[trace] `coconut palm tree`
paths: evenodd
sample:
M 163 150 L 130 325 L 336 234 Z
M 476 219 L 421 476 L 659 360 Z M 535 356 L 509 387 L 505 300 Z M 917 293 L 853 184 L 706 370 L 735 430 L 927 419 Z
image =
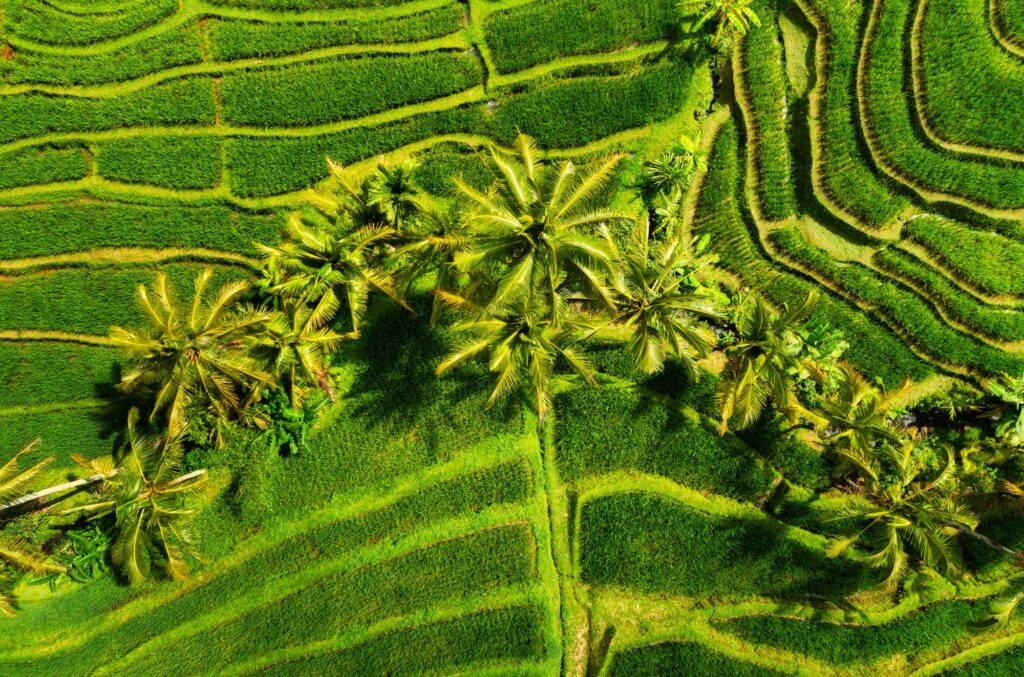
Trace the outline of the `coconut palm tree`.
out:
M 914 444 L 908 441 L 899 447 L 883 444 L 874 447 L 874 453 L 864 455 L 864 462 L 857 466 L 870 507 L 850 512 L 848 516 L 867 524 L 851 535 L 835 540 L 827 550 L 829 556 L 838 556 L 858 542 L 869 546 L 870 552 L 862 558 L 869 566 L 889 571 L 885 583 L 888 590 L 895 590 L 906 574 L 913 558 L 947 576 L 956 575 L 962 568 L 960 553 L 950 537 L 959 532 L 973 532 L 979 521 L 952 491 L 956 471 L 955 454 L 948 449 L 945 467 L 934 477 L 924 477 L 924 469 L 916 457 Z
M 384 226 L 351 227 L 342 222 L 332 224 L 319 211 L 292 215 L 285 232 L 283 241 L 276 247 L 260 245 L 267 257 L 266 267 L 277 271 L 281 282 L 268 288 L 269 293 L 300 299 L 316 307 L 323 303 L 336 309 L 340 308 L 339 300 L 343 300 L 348 310 L 353 334 L 358 335 L 371 290 L 377 290 L 398 301 L 393 281 L 385 269 L 378 262 L 379 252 L 375 250 L 396 235 L 394 229 Z
M 886 393 L 872 386 L 849 363 L 841 362 L 836 366 L 840 376 L 836 389 L 822 397 L 811 416 L 819 431 L 819 436 L 827 448 L 858 468 L 861 473 L 872 473 L 873 464 L 870 460 L 878 444 L 900 445 L 903 436 L 902 431 L 893 421 L 895 404 L 909 386 L 909 382 L 896 392 Z
M 687 0 L 679 4 L 685 10 L 701 13 L 699 18 L 690 28 L 690 32 L 695 33 L 713 20 L 717 23 L 711 42 L 713 47 L 718 45 L 726 35 L 733 33 L 746 36 L 752 26 L 760 27 L 760 21 L 756 13 L 751 7 L 753 0 Z
M 179 469 L 183 454 L 179 437 L 155 437 L 143 433 L 139 426 L 139 409 L 133 408 L 128 417 L 128 441 L 127 448 L 116 473 L 111 474 L 101 487 L 96 501 L 66 510 L 64 514 L 82 512 L 90 514 L 93 520 L 112 514 L 117 534 L 111 546 L 111 559 L 133 585 L 153 577 L 155 567 L 160 566 L 169 578 L 179 580 L 189 576 L 183 552 L 192 543 L 187 524 L 196 512 L 194 500 L 206 482 L 207 472 L 202 470 L 181 474 Z
M 12 590 L 19 572 L 29 572 L 42 575 L 63 572 L 65 568 L 52 562 L 23 540 L 7 537 L 0 534 L 0 613 L 12 617 L 16 610 L 16 601 Z M 24 470 L 18 470 L 18 459 L 32 449 L 40 440 L 35 440 L 16 454 L 0 468 L 0 503 L 6 503 L 17 498 L 53 459 L 47 458 Z
M 796 399 L 792 382 L 800 370 L 803 344 L 798 331 L 799 326 L 806 318 L 815 299 L 813 291 L 802 303 L 791 309 L 785 305 L 782 313 L 774 313 L 761 297 L 756 297 L 752 307 L 745 308 L 736 325 L 737 341 L 725 350 L 728 360 L 717 396 L 722 415 L 720 430 L 724 434 L 732 420 L 737 430 L 748 427 L 758 420 L 769 403 L 792 419 L 802 410 Z
M 573 345 L 592 325 L 567 312 L 557 325 L 552 318 L 550 311 L 543 298 L 534 295 L 491 311 L 476 305 L 467 299 L 449 294 L 445 297 L 452 306 L 474 314 L 475 318 L 457 323 L 452 327 L 455 331 L 469 334 L 469 338 L 439 364 L 435 372 L 440 375 L 484 353 L 489 353 L 489 370 L 497 375 L 495 385 L 487 401 L 488 408 L 512 392 L 519 390 L 535 409 L 542 422 L 551 410 L 551 382 L 556 362 L 561 358 L 570 369 L 592 385 L 596 385 L 590 363 Z
M 433 285 L 433 306 L 430 323 L 435 325 L 444 307 L 442 292 L 454 289 L 460 274 L 454 262 L 456 253 L 466 248 L 471 240 L 465 224 L 465 214 L 458 202 L 452 202 L 447 208 L 423 211 L 419 217 L 411 241 L 397 250 L 392 258 L 392 263 L 398 270 L 396 281 L 396 293 L 401 298 L 406 298 L 413 282 L 430 272 L 434 272 Z
M 577 274 L 584 286 L 603 294 L 604 279 L 611 266 L 611 257 L 602 239 L 595 235 L 600 224 L 631 221 L 633 217 L 598 206 L 599 198 L 623 156 L 615 155 L 600 161 L 590 171 L 579 171 L 572 162 L 544 163 L 533 139 L 521 134 L 516 141 L 517 154 L 491 147 L 487 161 L 498 180 L 485 192 L 478 191 L 459 179 L 455 183 L 460 194 L 472 208 L 466 222 L 473 241 L 468 247 L 454 256 L 457 267 L 466 272 L 494 274 L 493 296 L 484 305 L 493 310 L 536 294 L 542 294 L 557 325 L 566 304 L 558 290 L 569 273 Z
M 666 241 L 652 244 L 647 224 L 641 222 L 634 228 L 628 247 L 621 254 L 607 228 L 603 230 L 607 246 L 618 265 L 611 282 L 615 293 L 614 320 L 632 331 L 631 349 L 635 364 L 646 373 L 660 372 L 668 355 L 681 363 L 693 381 L 700 375 L 696 360 L 707 356 L 715 341 L 714 333 L 700 323 L 701 319 L 724 320 L 711 296 L 694 289 L 693 275 L 707 262 L 699 260 L 699 250 L 703 248 L 695 239 L 677 235 Z
M 150 321 L 149 328 L 134 330 L 112 327 L 111 341 L 126 350 L 133 360 L 133 366 L 123 375 L 120 386 L 126 392 L 152 394 L 149 421 L 154 424 L 160 416 L 165 416 L 170 437 L 177 437 L 185 429 L 187 410 L 193 406 L 206 407 L 219 421 L 233 414 L 242 414 L 259 387 L 274 387 L 274 379 L 253 360 L 243 341 L 246 336 L 262 327 L 272 316 L 271 311 L 238 303 L 249 286 L 245 281 L 229 281 L 207 302 L 206 295 L 213 269 L 206 268 L 196 278 L 193 298 L 187 308 L 178 308 L 165 275 L 159 272 L 151 292 L 142 284 L 137 291 L 141 305 Z
M 337 333 L 330 328 L 329 323 L 337 310 L 337 299 L 332 295 L 325 295 L 314 308 L 297 299 L 283 299 L 280 311 L 275 313 L 264 325 L 264 331 L 250 337 L 254 355 L 270 366 L 271 371 L 286 390 L 292 407 L 298 411 L 309 395 L 309 385 L 315 384 L 334 401 L 334 395 L 326 362 L 326 356 L 334 351 L 343 340 L 352 337 Z
M 380 162 L 375 172 L 368 182 L 368 203 L 380 210 L 386 224 L 401 232 L 408 227 L 410 220 L 421 212 L 420 193 L 412 177 L 417 165 L 411 161 L 392 167 Z

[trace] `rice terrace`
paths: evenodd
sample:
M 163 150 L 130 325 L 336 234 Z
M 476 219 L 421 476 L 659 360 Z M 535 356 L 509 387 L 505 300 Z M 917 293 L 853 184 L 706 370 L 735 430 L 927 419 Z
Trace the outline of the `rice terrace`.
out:
M 901 676 L 1024 675 L 1024 0 L 0 0 L 0 676 L 173 675 Z

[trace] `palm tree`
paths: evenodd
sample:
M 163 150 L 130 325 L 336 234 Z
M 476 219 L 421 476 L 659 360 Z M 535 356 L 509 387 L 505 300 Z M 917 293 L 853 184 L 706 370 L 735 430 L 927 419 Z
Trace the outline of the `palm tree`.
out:
M 322 213 L 308 212 L 304 214 L 293 214 L 288 224 L 282 243 L 275 247 L 260 245 L 267 256 L 267 267 L 277 271 L 281 282 L 268 288 L 272 294 L 300 299 L 314 306 L 324 303 L 336 309 L 340 307 L 339 299 L 343 299 L 348 309 L 353 334 L 358 335 L 371 290 L 380 291 L 399 302 L 391 276 L 377 263 L 378 253 L 374 250 L 395 235 L 394 229 L 384 226 L 351 227 L 340 222 L 332 226 Z
M 183 454 L 179 438 L 167 436 L 157 438 L 142 433 L 139 429 L 140 412 L 133 407 L 128 418 L 128 441 L 126 453 L 117 472 L 112 474 L 101 487 L 97 501 L 67 510 L 63 514 L 82 512 L 91 514 L 91 520 L 113 514 L 117 533 L 111 547 L 111 559 L 133 585 L 152 577 L 154 565 L 161 565 L 168 578 L 179 580 L 189 576 L 183 552 L 192 542 L 187 523 L 195 513 L 194 498 L 206 483 L 207 473 L 203 469 L 180 475 L 179 469 Z
M 684 191 L 688 188 L 697 172 L 707 170 L 706 151 L 702 150 L 696 142 L 683 134 L 675 146 L 654 159 L 644 162 L 640 178 L 635 185 L 646 205 L 653 205 L 659 197 L 671 204 L 678 202 Z
M 996 437 L 1006 442 L 1012 446 L 1024 446 L 1024 372 L 1018 377 L 1012 377 L 1005 374 L 988 384 L 988 389 L 1000 402 L 993 412 L 999 419 L 996 429 Z
M 261 386 L 274 387 L 274 379 L 253 360 L 243 341 L 246 336 L 259 329 L 273 316 L 269 310 L 238 303 L 249 286 L 245 281 L 228 281 L 208 303 L 205 298 L 213 270 L 207 267 L 196 277 L 193 300 L 184 312 L 176 306 L 166 275 L 158 272 L 152 293 L 142 284 L 138 290 L 140 302 L 150 321 L 150 328 L 135 331 L 113 326 L 111 333 L 113 343 L 125 349 L 134 360 L 134 365 L 122 378 L 120 386 L 126 392 L 153 392 L 153 402 L 148 420 L 153 423 L 164 413 L 168 426 L 168 434 L 174 439 L 185 429 L 187 410 L 194 405 L 206 407 L 219 421 L 232 414 L 241 414 Z
M 707 356 L 715 341 L 714 333 L 699 323 L 700 319 L 723 320 L 710 295 L 688 290 L 693 284 L 693 276 L 704 263 L 694 251 L 701 247 L 696 240 L 677 235 L 669 240 L 651 245 L 648 224 L 641 222 L 635 228 L 626 251 L 620 254 L 608 230 L 603 229 L 607 245 L 619 267 L 611 283 L 616 295 L 614 320 L 632 331 L 631 349 L 635 364 L 647 374 L 662 371 L 666 356 L 674 357 L 683 365 L 692 381 L 700 377 L 696 360 Z
M 337 299 L 332 295 L 325 295 L 314 308 L 297 299 L 283 299 L 280 312 L 275 313 L 265 325 L 263 332 L 251 338 L 254 354 L 270 365 L 273 373 L 288 393 L 289 401 L 294 409 L 299 410 L 309 394 L 308 384 L 315 384 L 334 401 L 334 395 L 326 363 L 326 356 L 335 350 L 342 341 L 351 337 L 336 333 L 328 326 L 337 309 Z
M 12 591 L 18 570 L 39 574 L 60 573 L 65 571 L 64 567 L 52 563 L 35 548 L 21 540 L 0 535 L 0 613 L 9 616 L 15 615 L 16 603 Z M 53 459 L 47 458 L 24 470 L 18 471 L 18 459 L 32 449 L 40 440 L 35 440 L 16 454 L 0 468 L 0 503 L 6 503 L 16 499 Z
M 380 163 L 369 183 L 369 204 L 379 209 L 386 223 L 400 232 L 406 228 L 410 220 L 421 211 L 419 191 L 413 179 L 416 165 L 413 161 L 393 167 Z
M 540 292 L 557 324 L 566 304 L 558 291 L 569 272 L 579 275 L 585 287 L 605 296 L 604 279 L 611 266 L 610 254 L 602 240 L 591 233 L 604 223 L 632 221 L 628 215 L 598 207 L 597 202 L 622 157 L 617 155 L 601 160 L 591 171 L 579 172 L 572 162 L 544 164 L 533 138 L 521 134 L 516 140 L 517 156 L 492 147 L 487 161 L 498 179 L 488 191 L 480 192 L 457 178 L 456 187 L 472 208 L 466 223 L 473 240 L 467 248 L 455 255 L 456 264 L 462 271 L 496 274 L 493 295 L 485 305 L 492 310 Z
M 815 299 L 812 291 L 801 304 L 791 309 L 785 305 L 782 313 L 773 313 L 762 297 L 756 297 L 753 307 L 742 314 L 736 325 L 737 341 L 725 350 L 728 360 L 717 395 L 722 415 L 720 430 L 724 435 L 731 420 L 736 419 L 735 428 L 742 429 L 748 427 L 758 420 L 769 403 L 792 419 L 801 409 L 795 397 L 792 381 L 800 369 L 803 343 L 798 332 L 798 325 L 806 318 Z
M 424 210 L 418 219 L 412 241 L 398 249 L 392 258 L 392 263 L 398 268 L 396 291 L 399 298 L 406 298 L 413 283 L 429 272 L 434 272 L 433 287 L 433 306 L 430 323 L 435 325 L 444 307 L 443 292 L 452 290 L 456 285 L 459 274 L 455 264 L 455 254 L 468 246 L 470 237 L 465 225 L 465 215 L 458 202 L 452 202 L 447 208 Z
M 839 556 L 857 542 L 865 542 L 872 550 L 863 559 L 869 566 L 889 571 L 885 582 L 888 590 L 895 590 L 906 574 L 912 557 L 948 576 L 957 574 L 962 566 L 959 552 L 951 540 L 951 535 L 960 532 L 973 532 L 979 522 L 951 490 L 956 474 L 955 455 L 948 448 L 946 466 L 933 478 L 922 478 L 923 467 L 915 457 L 913 443 L 907 442 L 900 447 L 884 444 L 873 447 L 875 453 L 864 456 L 864 462 L 857 467 L 864 485 L 864 495 L 871 504 L 868 508 L 851 512 L 848 516 L 868 523 L 858 531 L 833 542 L 828 549 L 829 556 Z
M 484 353 L 489 353 L 489 369 L 497 375 L 495 386 L 487 401 L 488 408 L 513 391 L 520 390 L 536 410 L 541 421 L 545 420 L 551 408 L 551 382 L 556 362 L 560 357 L 577 374 L 590 384 L 596 385 L 589 361 L 572 346 L 591 326 L 585 322 L 567 313 L 557 325 L 552 318 L 549 308 L 541 297 L 532 297 L 490 311 L 475 305 L 467 299 L 448 294 L 445 299 L 457 308 L 474 313 L 477 318 L 454 324 L 453 330 L 472 335 L 439 364 L 435 372 L 440 375 Z
M 686 0 L 679 5 L 686 10 L 692 10 L 703 13 L 697 21 L 690 27 L 690 32 L 695 33 L 713 19 L 717 25 L 711 41 L 712 46 L 717 46 L 726 35 L 734 32 L 742 36 L 749 32 L 751 25 L 760 27 L 760 21 L 755 12 L 751 7 L 753 0 Z
M 879 444 L 900 445 L 903 433 L 893 422 L 893 411 L 899 398 L 904 394 L 910 383 L 906 383 L 900 390 L 890 393 L 882 392 L 872 386 L 849 363 L 841 362 L 838 366 L 839 379 L 837 388 L 823 397 L 811 415 L 817 425 L 821 439 L 827 448 L 858 468 L 861 473 L 870 473 L 872 466 L 870 459 Z

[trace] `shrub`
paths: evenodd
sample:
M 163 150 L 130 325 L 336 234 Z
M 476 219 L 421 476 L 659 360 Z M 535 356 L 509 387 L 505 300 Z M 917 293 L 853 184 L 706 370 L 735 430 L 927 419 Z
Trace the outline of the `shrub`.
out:
M 824 551 L 798 544 L 785 534 L 785 527 L 769 518 L 753 519 L 705 514 L 667 497 L 635 493 L 614 495 L 590 501 L 582 508 L 579 546 L 582 579 L 588 584 L 629 587 L 647 593 L 664 593 L 698 597 L 719 596 L 740 597 L 755 595 L 785 598 L 805 598 L 808 593 L 837 599 L 871 584 L 871 575 L 865 568 L 848 560 L 826 558 Z

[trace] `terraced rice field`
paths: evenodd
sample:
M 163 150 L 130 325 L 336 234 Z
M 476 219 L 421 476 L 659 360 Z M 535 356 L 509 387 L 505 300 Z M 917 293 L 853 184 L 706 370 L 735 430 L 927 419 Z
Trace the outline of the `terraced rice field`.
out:
M 202 265 L 213 264 L 220 279 L 253 274 L 259 242 L 275 242 L 285 214 L 327 176 L 326 155 L 346 165 L 372 166 L 379 154 L 420 156 L 419 181 L 439 195 L 447 189 L 436 177 L 454 168 L 472 176 L 482 143 L 509 144 L 521 129 L 558 155 L 584 159 L 617 148 L 636 154 L 624 175 L 684 133 L 701 137 L 710 161 L 685 205 L 696 232 L 710 234 L 726 270 L 780 304 L 822 289 L 815 312 L 846 332 L 856 366 L 890 385 L 953 375 L 971 380 L 1024 368 L 1024 134 L 1015 122 L 1024 85 L 1024 4 L 1018 0 L 795 0 L 792 4 L 754 3 L 764 25 L 736 43 L 714 107 L 709 69 L 665 52 L 676 23 L 675 0 L 93 0 L 9 0 L 4 4 L 0 74 L 0 443 L 5 450 L 42 436 L 32 458 L 109 453 L 115 439 L 97 412 L 122 366 L 106 336 L 109 325 L 137 323 L 130 292 L 160 267 L 182 289 Z M 484 417 L 481 372 L 438 382 L 431 372 L 450 337 L 382 304 L 346 375 L 346 403 L 323 424 L 308 453 L 285 464 L 254 457 L 239 482 L 240 512 L 203 515 L 214 563 L 183 584 L 158 584 L 136 593 L 109 580 L 33 600 L 0 633 L 0 674 L 11 675 L 131 674 L 832 675 L 1004 675 L 1024 666 L 1024 619 L 986 636 L 963 632 L 1007 588 L 1005 567 L 971 551 L 976 575 L 954 586 L 937 580 L 910 590 L 896 607 L 877 587 L 877 576 L 849 558 L 826 559 L 819 523 L 838 514 L 846 500 L 819 496 L 820 457 L 784 458 L 759 434 L 718 437 L 707 392 L 636 377 L 616 347 L 599 357 L 606 386 L 598 391 L 564 388 L 546 425 L 517 410 Z M 1003 541 L 1020 548 L 1024 535 L 1011 529 Z

